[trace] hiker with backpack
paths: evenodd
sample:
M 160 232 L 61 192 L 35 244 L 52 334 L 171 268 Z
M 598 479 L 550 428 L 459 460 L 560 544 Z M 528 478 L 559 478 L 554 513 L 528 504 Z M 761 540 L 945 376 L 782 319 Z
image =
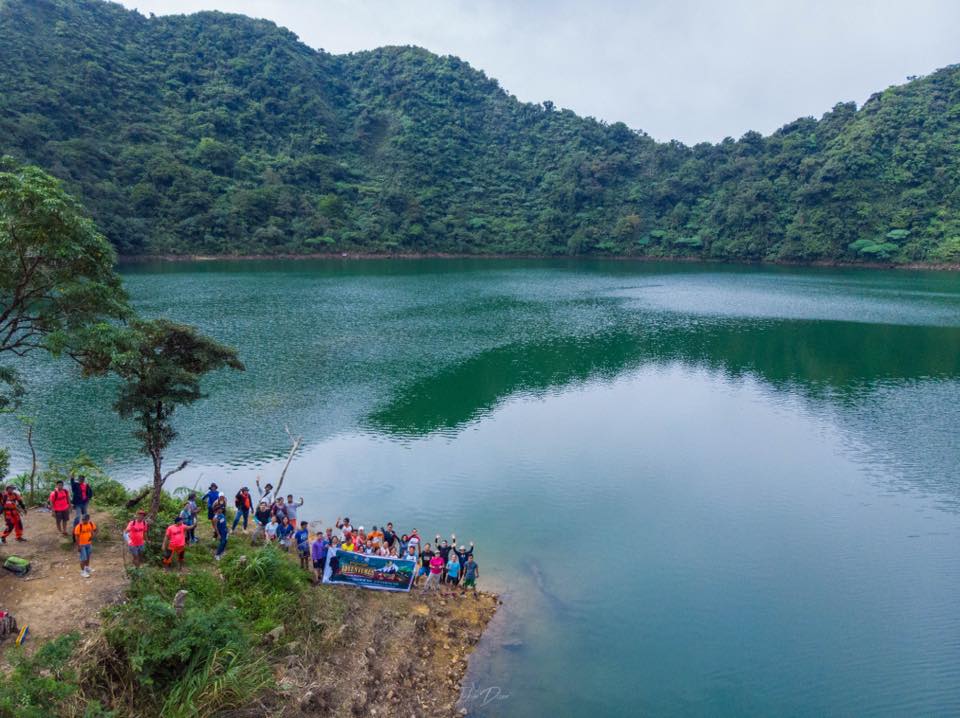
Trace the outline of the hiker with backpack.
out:
M 82 577 L 87 578 L 91 577 L 90 559 L 92 552 L 92 541 L 98 530 L 96 524 L 91 521 L 89 514 L 85 513 L 74 528 L 74 535 L 76 543 L 78 547 L 80 564 L 80 572 Z
M 65 536 L 69 535 L 67 529 L 70 517 L 70 494 L 64 487 L 64 481 L 58 480 L 53 491 L 49 494 L 49 505 L 55 519 L 58 532 Z
M 0 543 L 5 543 L 8 535 L 12 532 L 15 533 L 16 540 L 22 542 L 27 540 L 23 537 L 23 526 L 22 515 L 25 515 L 27 510 L 20 494 L 14 485 L 8 485 L 3 496 L 3 511 L 5 522 L 5 529 L 0 536 Z
M 88 513 L 88 506 L 93 497 L 93 488 L 86 480 L 85 475 L 80 475 L 78 480 L 71 475 L 70 480 L 72 495 L 72 503 L 75 510 L 74 527 L 79 523 L 83 515 Z
M 248 488 L 245 486 L 236 494 L 235 501 L 236 512 L 232 527 L 232 531 L 236 531 L 239 522 L 242 515 L 243 523 L 243 531 L 246 532 L 248 527 L 248 521 L 252 506 L 252 498 Z

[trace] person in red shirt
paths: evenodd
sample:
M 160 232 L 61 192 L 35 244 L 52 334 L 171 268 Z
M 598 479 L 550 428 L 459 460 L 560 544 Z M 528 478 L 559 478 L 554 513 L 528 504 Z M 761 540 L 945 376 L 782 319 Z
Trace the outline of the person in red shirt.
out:
M 69 535 L 67 529 L 70 516 L 70 501 L 71 495 L 64 487 L 64 483 L 62 480 L 56 482 L 55 488 L 49 496 L 49 502 L 50 508 L 55 518 L 58 532 L 65 536 Z
M 183 526 L 181 517 L 178 514 L 174 519 L 174 523 L 169 526 L 166 530 L 162 545 L 163 555 L 163 564 L 168 567 L 172 565 L 175 556 L 178 562 L 178 571 L 182 569 L 184 560 L 186 540 L 186 527 Z
M 26 541 L 23 537 L 23 524 L 21 516 L 26 513 L 26 507 L 19 493 L 13 485 L 8 485 L 2 499 L 4 519 L 6 524 L 5 529 L 0 536 L 0 542 L 5 543 L 7 537 L 11 532 L 15 532 L 17 541 Z
M 128 523 L 125 530 L 125 535 L 128 547 L 133 559 L 133 563 L 135 567 L 140 567 L 142 564 L 146 538 L 149 528 L 148 522 L 145 520 L 146 512 L 143 510 L 139 510 L 135 518 Z

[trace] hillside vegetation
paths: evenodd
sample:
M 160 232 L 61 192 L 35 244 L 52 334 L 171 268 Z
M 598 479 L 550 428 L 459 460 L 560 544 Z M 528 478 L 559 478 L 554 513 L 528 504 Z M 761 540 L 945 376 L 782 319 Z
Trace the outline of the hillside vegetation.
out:
M 607 124 L 544 104 L 522 103 L 461 60 L 410 47 L 391 47 L 341 56 L 313 50 L 273 23 L 219 13 L 149 18 L 100 0 L 8 0 L 0 4 L 0 152 L 38 165 L 65 180 L 121 254 L 259 254 L 327 252 L 577 254 L 692 256 L 734 260 L 960 262 L 960 67 L 954 66 L 875 94 L 861 107 L 841 102 L 820 119 L 800 118 L 766 138 L 754 132 L 716 144 L 659 143 L 621 123 Z

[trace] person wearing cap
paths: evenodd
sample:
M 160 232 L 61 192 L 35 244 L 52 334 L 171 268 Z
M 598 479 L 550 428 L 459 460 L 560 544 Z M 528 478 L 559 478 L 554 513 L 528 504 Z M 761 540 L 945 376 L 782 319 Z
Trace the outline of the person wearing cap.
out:
M 243 531 L 246 532 L 248 527 L 248 521 L 252 506 L 252 499 L 248 487 L 244 486 L 236 495 L 235 500 L 236 513 L 231 530 L 235 532 L 241 518 L 243 519 Z
M 74 528 L 74 537 L 79 550 L 80 572 L 82 577 L 89 578 L 91 574 L 90 561 L 92 550 L 92 541 L 97 532 L 97 525 L 91 521 L 89 514 L 84 513 L 81 518 Z
M 258 502 L 264 502 L 270 507 L 273 503 L 274 497 L 272 484 L 268 482 L 261 489 L 260 478 L 259 474 L 254 481 L 258 491 Z
M 135 567 L 140 567 L 142 563 L 146 536 L 148 532 L 148 523 L 146 520 L 146 512 L 142 510 L 137 511 L 136 517 L 127 524 L 124 534 Z
M 177 571 L 182 570 L 184 561 L 186 540 L 186 529 L 183 524 L 181 516 L 177 515 L 171 525 L 167 527 L 162 544 L 163 558 L 163 563 L 166 567 L 170 567 L 175 556 L 177 560 Z
M 214 524 L 218 541 L 218 545 L 214 556 L 215 560 L 219 561 L 226 549 L 228 537 L 228 526 L 226 518 L 226 510 L 224 505 L 218 505 L 215 510 Z
M 207 504 L 207 515 L 214 533 L 214 538 L 216 538 L 215 512 L 216 505 L 223 495 L 219 490 L 216 483 L 211 483 L 208 492 L 201 497 Z

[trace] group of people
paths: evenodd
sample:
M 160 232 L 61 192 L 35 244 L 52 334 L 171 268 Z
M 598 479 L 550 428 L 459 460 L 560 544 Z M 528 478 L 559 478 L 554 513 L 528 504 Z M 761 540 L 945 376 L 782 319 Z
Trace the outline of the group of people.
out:
M 89 565 L 92 548 L 92 540 L 98 528 L 91 520 L 88 510 L 89 504 L 93 497 L 93 488 L 87 481 L 85 476 L 70 476 L 70 490 L 67 492 L 63 480 L 58 480 L 48 497 L 48 506 L 55 519 L 58 533 L 71 537 L 79 552 L 81 572 L 82 577 L 90 577 L 92 570 Z M 2 494 L 3 513 L 5 526 L 0 538 L 0 543 L 6 543 L 8 537 L 13 534 L 17 542 L 28 541 L 24 535 L 24 518 L 28 512 L 20 491 L 13 485 L 7 485 Z M 71 530 L 70 523 L 71 508 L 75 511 Z
M 471 589 L 476 593 L 476 586 L 479 575 L 478 565 L 474 557 L 475 547 L 474 542 L 458 547 L 456 536 L 452 534 L 449 541 L 436 534 L 434 544 L 423 542 L 416 527 L 409 533 L 399 534 L 390 521 L 382 529 L 375 525 L 367 532 L 363 526 L 352 527 L 350 518 L 337 518 L 336 525 L 317 532 L 309 545 L 310 557 L 317 582 L 321 580 L 328 552 L 333 548 L 381 557 L 415 561 L 418 567 L 414 575 L 414 587 L 420 587 L 423 591 L 440 590 L 442 585 L 452 588 L 459 586 L 462 592 Z M 302 563 L 305 563 L 306 545 L 298 545 Z
M 407 533 L 397 533 L 392 522 L 366 530 L 363 526 L 353 527 L 349 518 L 338 518 L 333 526 L 311 532 L 308 521 L 298 519 L 298 512 L 304 504 L 304 499 L 278 495 L 270 482 L 261 487 L 258 477 L 256 484 L 258 495 L 255 501 L 248 487 L 242 487 L 234 497 L 235 515 L 231 526 L 227 519 L 227 499 L 216 483 L 211 483 L 206 493 L 199 497 L 192 491 L 164 533 L 161 547 L 163 565 L 181 570 L 184 564 L 186 545 L 199 542 L 196 533 L 203 504 L 216 546 L 213 557 L 219 561 L 226 551 L 229 533 L 244 532 L 253 524 L 252 544 L 274 543 L 285 551 L 296 551 L 303 569 L 313 571 L 316 582 L 321 582 L 329 551 L 338 549 L 374 556 L 416 561 L 414 585 L 425 591 L 440 590 L 441 586 L 475 591 L 480 570 L 474 556 L 474 543 L 458 545 L 455 534 L 448 541 L 437 534 L 433 544 L 423 542 L 416 527 Z M 90 558 L 98 529 L 87 511 L 93 496 L 93 488 L 82 475 L 70 478 L 69 492 L 59 480 L 47 499 L 58 530 L 64 537 L 71 534 L 79 552 L 81 575 L 87 578 L 91 576 Z M 0 539 L 3 543 L 12 532 L 18 541 L 24 541 L 22 516 L 27 512 L 20 493 L 12 484 L 3 493 L 3 507 L 6 526 Z M 126 525 L 123 535 L 135 567 L 142 565 L 149 528 L 145 511 L 141 510 Z M 68 533 L 72 506 L 74 513 L 72 532 Z

